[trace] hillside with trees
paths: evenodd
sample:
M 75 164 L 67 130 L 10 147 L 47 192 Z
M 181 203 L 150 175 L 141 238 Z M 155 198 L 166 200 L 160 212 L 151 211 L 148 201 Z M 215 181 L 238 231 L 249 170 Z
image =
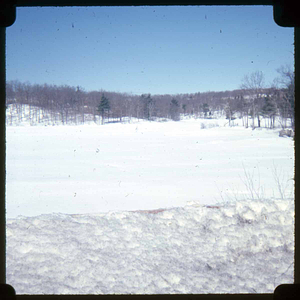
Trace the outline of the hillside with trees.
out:
M 130 122 L 132 118 L 153 121 L 164 121 L 168 120 L 179 121 L 182 117 L 207 118 L 218 118 L 224 116 L 228 119 L 228 124 L 231 125 L 233 120 L 237 118 L 242 119 L 243 127 L 263 127 L 274 128 L 275 124 L 275 118 L 282 128 L 294 127 L 294 74 L 289 67 L 283 66 L 277 70 L 279 77 L 275 79 L 273 87 L 265 87 L 263 73 L 259 71 L 247 75 L 243 78 L 239 89 L 230 91 L 195 93 L 155 95 L 147 94 L 137 95 L 100 90 L 87 92 L 80 86 L 75 87 L 66 85 L 32 84 L 28 82 L 7 81 L 6 88 L 7 125 L 19 124 L 27 120 L 32 126 L 40 123 L 48 125 L 62 124 L 66 125 L 71 124 L 77 125 L 92 122 L 103 125 L 109 122 Z

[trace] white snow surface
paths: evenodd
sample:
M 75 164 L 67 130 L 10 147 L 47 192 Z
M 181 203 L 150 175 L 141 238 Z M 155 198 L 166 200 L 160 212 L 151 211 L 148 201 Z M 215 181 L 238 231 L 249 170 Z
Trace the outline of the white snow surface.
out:
M 192 201 L 210 204 L 225 200 L 250 198 L 282 198 L 278 192 L 277 183 L 273 174 L 275 168 L 286 197 L 293 197 L 294 144 L 292 139 L 279 137 L 278 130 L 256 129 L 223 126 L 229 121 L 224 119 L 216 120 L 187 119 L 179 122 L 137 122 L 129 124 L 107 124 L 103 126 L 93 124 L 80 126 L 7 126 L 6 191 L 8 217 L 15 217 L 19 215 L 32 216 L 51 213 L 81 214 L 86 213 L 177 207 L 181 207 Z M 252 178 L 253 188 L 260 195 L 251 195 L 245 185 L 245 172 Z
M 272 293 L 278 284 L 293 282 L 294 240 L 293 228 L 294 220 L 294 209 L 293 200 L 247 200 L 215 206 L 205 206 L 201 204 L 163 210 L 126 212 L 110 212 L 98 214 L 48 214 L 32 217 L 20 217 L 7 220 L 7 282 L 13 286 L 18 294 L 139 294 L 222 293 Z
M 178 122 L 132 122 L 128 124 L 61 126 L 7 126 L 6 193 L 7 219 L 7 282 L 13 285 L 18 294 L 128 294 L 201 293 L 271 293 L 278 284 L 293 282 L 294 238 L 293 174 L 294 162 L 294 144 L 292 139 L 277 136 L 280 129 L 246 129 L 241 126 L 229 127 L 226 119 L 210 120 L 188 119 Z

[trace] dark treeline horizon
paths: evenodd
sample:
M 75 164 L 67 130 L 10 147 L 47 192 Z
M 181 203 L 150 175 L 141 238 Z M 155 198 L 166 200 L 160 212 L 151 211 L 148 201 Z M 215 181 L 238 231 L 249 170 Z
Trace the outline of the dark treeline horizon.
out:
M 104 124 L 108 122 L 122 122 L 133 118 L 150 120 L 163 119 L 170 119 L 176 121 L 180 121 L 181 116 L 192 116 L 198 118 L 216 118 L 225 115 L 229 122 L 236 118 L 242 118 L 245 127 L 255 126 L 254 119 L 256 119 L 256 126 L 260 127 L 260 118 L 269 118 L 268 127 L 273 128 L 275 116 L 281 118 L 281 127 L 285 128 L 289 123 L 293 128 L 294 118 L 294 97 L 291 83 L 278 87 L 262 87 L 244 83 L 240 89 L 232 90 L 199 92 L 195 93 L 154 95 L 148 94 L 136 95 L 134 94 L 101 90 L 95 91 L 86 91 L 80 86 L 46 84 L 33 84 L 16 80 L 11 80 L 6 82 L 6 105 L 10 112 L 7 121 L 8 126 L 13 123 L 13 116 L 20 122 L 24 117 L 25 104 L 29 107 L 28 116 L 31 125 L 40 123 L 42 119 L 48 118 L 48 124 L 54 124 L 59 121 L 63 124 L 84 124 L 87 120 L 87 116 L 97 124 Z M 103 110 L 103 99 L 110 104 Z

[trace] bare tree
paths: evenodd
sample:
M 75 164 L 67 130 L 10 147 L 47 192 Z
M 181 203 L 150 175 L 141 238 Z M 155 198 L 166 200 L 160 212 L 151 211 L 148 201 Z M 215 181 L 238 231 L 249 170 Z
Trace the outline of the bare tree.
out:
M 291 122 L 291 126 L 294 127 L 294 116 L 295 94 L 295 73 L 290 65 L 283 65 L 275 71 L 281 76 L 275 78 L 274 83 L 275 87 L 283 89 L 280 95 L 282 97 L 277 97 L 280 114 L 283 119 L 289 118 Z
M 248 75 L 245 75 L 242 80 L 241 88 L 245 90 L 251 90 L 252 94 L 249 98 L 252 120 L 252 127 L 255 128 L 255 117 L 257 117 L 258 123 L 258 127 L 260 127 L 260 124 L 259 109 L 261 105 L 262 95 L 262 89 L 263 89 L 265 85 L 264 80 L 264 76 L 263 72 L 259 71 L 256 71 Z
M 236 111 L 238 110 L 238 106 L 237 101 L 240 99 L 236 98 L 228 98 L 224 108 L 226 115 L 226 119 L 230 120 L 229 121 L 229 126 L 233 126 L 232 125 L 231 121 L 235 119 L 234 114 L 235 116 Z

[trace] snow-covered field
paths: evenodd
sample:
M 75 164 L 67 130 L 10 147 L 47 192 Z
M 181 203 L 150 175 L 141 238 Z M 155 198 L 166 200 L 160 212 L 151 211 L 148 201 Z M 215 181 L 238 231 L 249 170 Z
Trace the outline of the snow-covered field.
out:
M 191 119 L 178 122 L 134 122 L 130 124 L 119 124 L 72 126 L 7 126 L 7 282 L 13 285 L 18 293 L 68 293 L 100 294 L 107 293 L 239 293 L 272 292 L 278 284 L 293 282 L 293 226 L 294 222 L 293 193 L 293 140 L 289 138 L 279 138 L 277 130 L 258 129 L 254 130 L 224 126 L 227 120 L 199 120 Z
M 253 130 L 240 127 L 222 126 L 227 120 L 198 120 L 192 119 L 178 122 L 141 122 L 130 124 L 119 124 L 72 126 L 7 126 L 7 217 L 14 217 L 21 215 L 32 216 L 48 213 L 86 213 L 174 207 L 183 206 L 192 201 L 210 204 L 223 200 L 247 198 L 251 197 L 245 184 L 246 174 L 253 178 L 254 189 L 263 197 L 279 197 L 274 171 L 276 171 L 282 185 L 289 185 L 285 191 L 287 198 L 293 195 L 293 169 L 294 165 L 293 140 L 289 138 L 279 138 L 277 130 L 257 129 Z M 201 130 L 203 122 L 207 128 Z

